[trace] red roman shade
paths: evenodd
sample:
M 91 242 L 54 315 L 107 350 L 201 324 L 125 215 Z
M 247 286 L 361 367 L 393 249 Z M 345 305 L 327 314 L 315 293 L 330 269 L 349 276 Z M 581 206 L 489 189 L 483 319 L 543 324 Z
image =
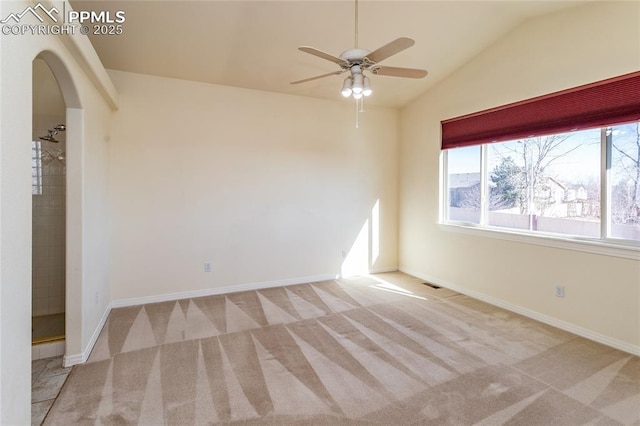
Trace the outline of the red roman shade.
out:
M 442 149 L 475 145 L 523 138 L 624 123 L 640 119 L 640 71 L 538 97 L 467 115 L 442 121 Z

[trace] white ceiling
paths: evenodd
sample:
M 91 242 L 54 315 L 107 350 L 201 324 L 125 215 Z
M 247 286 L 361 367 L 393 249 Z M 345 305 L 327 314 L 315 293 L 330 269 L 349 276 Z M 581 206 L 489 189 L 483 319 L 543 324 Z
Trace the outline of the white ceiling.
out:
M 298 46 L 309 45 L 335 56 L 354 46 L 354 2 L 345 0 L 335 1 L 152 1 L 70 0 L 75 10 L 125 11 L 124 34 L 91 36 L 91 41 L 106 68 L 183 79 L 290 94 L 338 100 L 344 74 L 297 85 L 288 82 L 338 70 L 337 65 L 297 50 Z M 360 0 L 359 5 L 359 47 L 373 50 L 399 37 L 411 37 L 417 42 L 414 46 L 384 61 L 383 65 L 428 69 L 430 75 L 420 80 L 381 76 L 371 76 L 374 93 L 367 102 L 380 106 L 401 107 L 447 76 L 488 46 L 528 19 L 575 5 L 575 1 L 527 1 L 513 0 L 491 1 L 388 1 Z

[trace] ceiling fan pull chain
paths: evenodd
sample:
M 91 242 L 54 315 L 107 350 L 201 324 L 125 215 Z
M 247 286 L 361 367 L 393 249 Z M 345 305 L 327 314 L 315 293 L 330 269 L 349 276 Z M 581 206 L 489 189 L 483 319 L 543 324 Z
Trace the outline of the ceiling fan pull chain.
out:
M 356 108 L 356 113 L 355 128 L 359 128 L 359 101 L 360 100 L 356 99 L 356 104 L 355 102 Z

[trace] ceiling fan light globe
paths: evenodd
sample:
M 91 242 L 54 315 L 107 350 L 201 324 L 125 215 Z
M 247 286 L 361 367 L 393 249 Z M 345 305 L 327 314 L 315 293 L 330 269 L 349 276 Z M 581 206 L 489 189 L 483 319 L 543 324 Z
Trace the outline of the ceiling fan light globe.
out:
M 372 90 L 369 78 L 365 76 L 363 80 L 363 90 L 362 92 L 364 96 L 369 96 L 372 94 Z
M 357 94 L 354 90 L 352 97 L 353 96 L 354 99 L 361 99 L 363 95 L 362 92 L 358 92 Z
M 362 93 L 363 89 L 364 89 L 363 78 L 362 74 L 354 74 L 353 77 L 352 91 L 359 94 Z
M 346 77 L 343 83 L 343 87 L 341 93 L 345 98 L 350 96 L 352 93 L 352 81 L 350 77 Z

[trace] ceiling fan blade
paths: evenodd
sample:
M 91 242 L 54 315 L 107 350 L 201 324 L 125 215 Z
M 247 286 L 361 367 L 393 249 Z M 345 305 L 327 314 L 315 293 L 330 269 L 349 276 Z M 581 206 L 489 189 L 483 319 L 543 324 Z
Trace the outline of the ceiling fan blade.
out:
M 339 70 L 341 71 L 336 71 L 305 79 L 292 82 L 289 84 L 298 84 L 303 83 L 314 80 L 323 78 L 334 75 L 338 75 L 344 72 L 344 70 Z
M 371 68 L 371 72 L 376 75 L 389 76 L 411 78 L 421 78 L 425 77 L 428 73 L 426 70 L 409 68 L 390 67 L 384 66 Z
M 348 62 L 342 59 L 326 53 L 312 47 L 307 46 L 303 46 L 298 49 L 304 52 L 321 58 L 335 63 L 341 66 L 346 65 Z
M 373 63 L 378 63 L 389 57 L 398 53 L 414 45 L 415 41 L 409 38 L 403 37 L 395 40 L 389 43 L 366 55 L 366 59 Z

